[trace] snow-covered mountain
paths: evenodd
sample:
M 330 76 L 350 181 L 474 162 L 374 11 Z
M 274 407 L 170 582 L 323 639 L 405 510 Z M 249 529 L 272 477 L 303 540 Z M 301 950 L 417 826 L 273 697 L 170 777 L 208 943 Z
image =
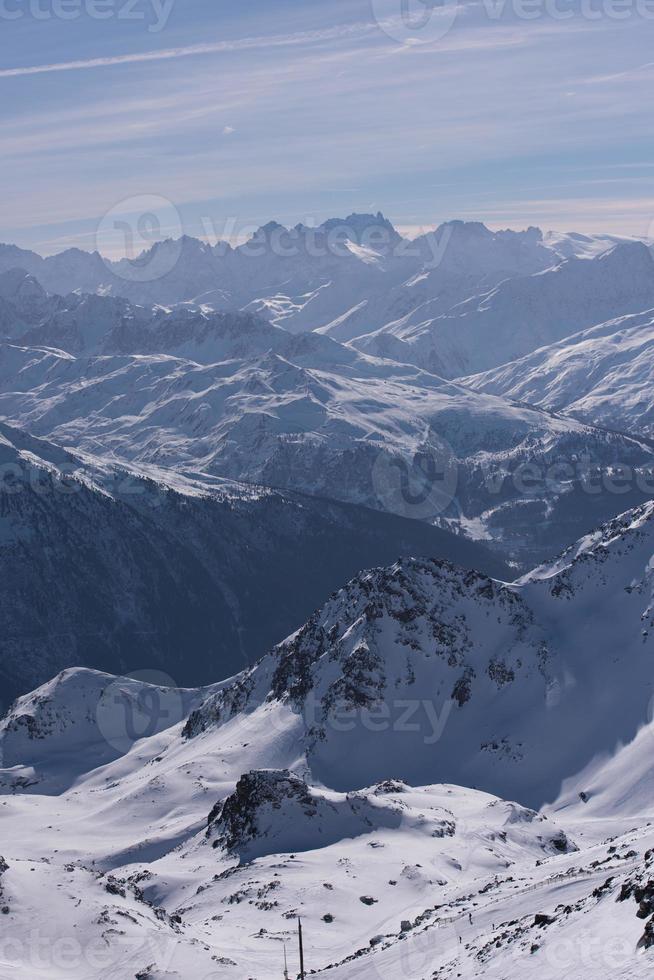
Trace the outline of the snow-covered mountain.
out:
M 346 790 L 395 774 L 417 786 L 439 781 L 468 785 L 538 806 L 555 799 L 564 778 L 576 775 L 601 752 L 612 752 L 618 743 L 630 741 L 649 719 L 654 688 L 651 666 L 654 620 L 654 503 L 616 519 L 566 553 L 553 565 L 540 568 L 511 586 L 435 561 L 406 559 L 388 568 L 363 573 L 337 594 L 299 631 L 234 684 L 207 701 L 190 719 L 185 734 L 195 738 L 240 712 L 268 711 L 275 702 L 300 715 L 304 748 L 311 771 L 323 784 Z
M 319 329 L 342 341 L 368 333 L 421 307 L 424 318 L 444 313 L 454 305 L 490 289 L 504 279 L 531 274 L 555 266 L 569 251 L 565 242 L 545 239 L 539 230 L 493 232 L 478 222 L 451 221 L 413 240 L 403 239 L 383 214 L 355 214 L 329 220 L 314 228 L 299 224 L 289 229 L 272 220 L 236 248 L 222 241 L 213 246 L 188 236 L 159 242 L 134 260 L 106 261 L 97 252 L 86 253 L 74 248 L 47 258 L 8 245 L 0 246 L 0 273 L 20 268 L 31 275 L 50 293 L 65 295 L 75 291 L 127 298 L 140 306 L 188 304 L 217 312 L 251 311 L 295 333 Z
M 8 951 L 14 976 L 90 980 L 101 976 L 185 979 L 190 976 L 270 978 L 283 975 L 285 942 L 289 967 L 297 974 L 296 919 L 303 916 L 307 967 L 319 974 L 343 960 L 360 972 L 397 943 L 417 941 L 421 964 L 414 960 L 412 976 L 426 976 L 418 936 L 440 921 L 449 942 L 484 928 L 480 906 L 502 900 L 517 879 L 524 902 L 527 877 L 539 862 L 545 881 L 576 857 L 576 845 L 557 823 L 521 806 L 478 792 L 445 786 L 414 788 L 392 779 L 347 795 L 308 783 L 287 767 L 239 771 L 253 751 L 254 738 L 261 763 L 290 757 L 293 742 L 241 722 L 208 743 L 181 739 L 179 724 L 134 743 L 115 761 L 80 775 L 69 790 L 50 795 L 41 778 L 57 766 L 56 750 L 70 743 L 72 726 L 65 721 L 64 704 L 82 690 L 106 685 L 94 714 L 104 731 L 116 688 L 133 697 L 139 694 L 124 681 L 75 675 L 59 678 L 56 684 L 21 701 L 4 723 L 2 737 L 14 767 L 4 771 L 3 829 L 12 846 L 3 859 L 2 898 L 13 936 L 27 942 L 35 921 L 42 921 L 43 946 L 52 949 L 55 937 L 74 933 L 83 951 L 68 958 L 64 969 L 47 954 L 39 974 L 21 948 Z M 40 914 L 44 902 L 60 886 L 65 889 L 50 916 Z M 62 717 L 59 729 L 52 723 L 54 700 Z M 88 958 L 87 949 L 99 949 L 97 960 Z M 398 971 L 373 974 L 390 980 Z M 40 741 L 45 716 L 48 741 Z M 630 860 L 623 869 L 633 873 L 635 862 Z M 477 919 L 476 931 L 469 924 L 470 913 Z M 93 831 L 102 820 L 102 834 Z
M 564 258 L 577 257 L 592 258 L 610 250 L 617 245 L 625 243 L 632 243 L 639 240 L 629 236 L 610 234 L 584 234 L 573 232 L 563 232 L 549 231 L 543 237 L 546 246 L 554 250 Z M 652 247 L 652 238 L 643 240 L 648 246 Z
M 435 318 L 420 308 L 373 333 L 352 342 L 367 353 L 415 364 L 448 378 L 481 372 L 515 360 L 543 346 L 615 317 L 651 309 L 654 305 L 654 261 L 650 249 L 641 242 L 625 242 L 592 258 L 574 256 L 547 270 L 533 275 L 507 279 L 485 295 L 473 297 Z
M 497 394 L 516 400 L 561 412 L 592 423 L 641 434 L 653 438 L 654 431 L 654 310 L 639 314 L 621 317 L 571 336 L 556 344 L 544 347 L 521 359 L 488 372 L 465 379 L 465 383 L 476 390 Z
M 408 559 L 358 576 L 255 668 L 210 690 L 178 691 L 86 671 L 69 671 L 16 703 L 0 724 L 3 859 L 0 863 L 1 910 L 19 946 L 7 961 L 18 978 L 177 977 L 273 977 L 283 975 L 284 942 L 291 971 L 296 973 L 296 921 L 303 918 L 307 967 L 319 976 L 376 980 L 525 976 L 553 980 L 565 972 L 608 980 L 648 977 L 652 968 L 654 918 L 651 737 L 654 506 L 650 505 L 606 525 L 553 562 L 511 586 L 440 562 Z M 81 948 L 62 965 L 50 954 L 35 971 L 27 948 L 36 921 L 48 950 L 57 936 L 75 934 Z M 505 799 L 487 791 L 491 785 L 516 790 Z M 463 789 L 447 781 L 453 776 L 479 788 Z M 48 917 L 42 914 L 54 891 L 59 897 Z M 87 950 L 97 948 L 106 956 L 90 962 Z
M 541 231 L 533 228 L 521 233 L 506 231 L 493 232 L 479 222 L 450 221 L 407 244 L 404 250 L 416 258 L 416 266 L 411 276 L 381 295 L 370 298 L 337 317 L 330 323 L 317 329 L 339 340 L 348 341 L 404 319 L 411 313 L 424 319 L 441 315 L 468 298 L 485 292 L 505 279 L 532 274 L 556 265 L 562 256 L 544 244 Z
M 30 274 L 15 268 L 0 277 L 0 303 L 5 302 L 5 314 L 0 304 L 0 328 L 5 338 L 33 345 L 51 347 L 74 354 L 145 353 L 185 354 L 200 362 L 210 363 L 235 357 L 255 356 L 279 345 L 289 335 L 252 314 L 207 312 L 182 306 L 173 309 L 135 305 L 120 297 L 76 292 L 63 296 L 47 295 Z
M 638 275 L 649 276 L 636 255 L 640 242 L 615 236 L 542 233 L 539 229 L 492 231 L 480 222 L 449 221 L 413 240 L 404 239 L 382 214 L 353 214 L 311 228 L 301 224 L 289 229 L 272 220 L 236 248 L 223 241 L 213 246 L 188 236 L 158 242 L 134 260 L 110 261 L 97 253 L 73 249 L 45 258 L 10 245 L 0 245 L 0 274 L 22 269 L 51 294 L 94 293 L 107 297 L 123 297 L 142 307 L 187 305 L 196 310 L 255 313 L 294 333 L 318 330 L 344 342 L 370 334 L 367 350 L 420 364 L 449 377 L 491 365 L 467 364 L 469 349 L 453 345 L 443 316 L 465 317 L 464 331 L 475 330 L 476 315 L 490 303 L 485 320 L 501 333 L 505 326 L 494 321 L 513 314 L 508 330 L 525 326 L 515 319 L 514 302 L 529 303 L 540 318 L 539 306 L 549 298 L 538 299 L 538 284 L 528 283 L 498 297 L 486 295 L 505 281 L 519 281 L 558 267 L 562 260 L 571 260 L 571 268 L 561 273 L 551 289 L 569 291 L 568 282 L 579 277 L 578 289 L 594 298 L 594 276 L 602 281 L 604 274 L 577 266 L 613 250 L 632 256 L 631 282 L 625 285 L 635 301 L 645 288 Z M 557 325 L 572 322 L 569 333 L 591 323 L 578 320 L 579 308 L 569 308 L 568 294 L 554 314 Z M 629 303 L 616 309 L 605 289 L 601 311 L 594 322 L 638 309 Z M 442 333 L 443 361 L 438 362 L 426 334 Z M 621 276 L 616 265 L 608 276 Z M 533 327 L 525 333 L 532 343 Z M 510 344 L 506 359 L 514 355 Z M 613 297 L 620 307 L 620 294 Z
M 51 293 L 64 295 L 75 290 L 90 292 L 103 289 L 109 277 L 107 264 L 98 252 L 88 252 L 75 248 L 68 249 L 58 254 L 44 258 L 32 251 L 22 249 L 14 245 L 0 243 L 0 271 L 4 272 L 19 268 L 27 272 L 37 279 L 42 288 Z
M 5 703 L 68 665 L 84 664 L 116 672 L 143 669 L 163 670 L 179 684 L 204 683 L 234 672 L 261 654 L 276 639 L 301 623 L 327 592 L 365 564 L 394 560 L 399 553 L 439 554 L 496 572 L 506 567 L 480 545 L 404 519 L 341 504 L 214 480 L 192 481 L 155 468 L 136 471 L 87 455 L 80 457 L 0 423 L 0 616 L 4 627 L 0 641 L 0 697 Z
M 354 214 L 342 219 L 332 219 L 313 229 L 300 224 L 290 229 L 271 221 L 252 235 L 249 240 L 234 248 L 224 241 L 213 246 L 188 236 L 159 242 L 134 260 L 106 261 L 97 252 L 87 253 L 72 249 L 44 259 L 34 253 L 11 246 L 0 246 L 0 272 L 19 267 L 37 278 L 41 285 L 51 293 L 92 292 L 126 298 L 141 305 L 191 303 L 219 311 L 252 309 L 298 333 L 327 323 L 356 305 L 382 293 L 414 274 L 421 266 L 423 251 L 410 248 L 383 215 Z
M 159 243 L 132 264 L 74 250 L 48 258 L 0 246 L 0 660 L 0 865 L 0 980 L 159 980 L 272 978 L 297 974 L 296 921 L 303 918 L 307 970 L 334 980 L 561 979 L 634 980 L 651 976 L 654 951 L 654 671 L 654 546 L 652 365 L 654 266 L 648 245 L 611 236 L 493 231 L 478 223 L 450 222 L 410 243 L 381 215 L 354 215 L 313 228 L 267 224 L 239 248 L 183 238 Z
M 382 510 L 423 521 L 444 520 L 513 554 L 524 566 L 547 557 L 621 508 L 648 498 L 647 490 L 634 479 L 627 498 L 616 498 L 607 479 L 615 466 L 646 467 L 652 464 L 652 449 L 643 442 L 455 385 L 411 366 L 368 357 L 319 334 L 296 336 L 248 315 L 199 314 L 160 316 L 144 330 L 131 319 L 118 341 L 114 332 L 100 346 L 161 346 L 184 352 L 184 357 L 142 353 L 126 356 L 75 357 L 52 349 L 0 345 L 0 417 L 62 445 L 142 464 L 162 466 L 183 474 L 205 474 L 292 490 Z M 600 492 L 585 492 L 586 473 L 596 468 Z M 538 467 L 537 479 L 523 480 L 524 467 Z M 560 463 L 572 468 L 571 472 L 552 471 Z

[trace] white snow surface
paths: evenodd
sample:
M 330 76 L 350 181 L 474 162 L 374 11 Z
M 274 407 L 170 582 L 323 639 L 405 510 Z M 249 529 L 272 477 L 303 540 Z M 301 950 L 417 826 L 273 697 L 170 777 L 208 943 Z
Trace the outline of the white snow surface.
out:
M 477 295 L 434 317 L 421 307 L 372 333 L 353 341 L 359 349 L 368 353 L 405 361 L 450 378 L 481 372 L 515 360 L 539 348 L 614 317 L 654 308 L 654 260 L 648 247 L 642 242 L 624 242 L 593 258 L 572 256 L 554 267 L 528 276 L 508 278 L 484 295 Z
M 465 383 L 475 389 L 553 410 L 596 424 L 638 433 L 652 438 L 654 434 L 654 309 L 639 314 L 620 317 L 576 334 L 556 344 L 544 347 L 512 363 L 466 379 Z
M 571 461 L 585 454 L 601 469 L 619 464 L 642 468 L 652 464 L 652 448 L 636 439 L 611 433 L 576 420 L 450 382 L 414 366 L 365 355 L 318 333 L 295 335 L 253 318 L 240 325 L 229 316 L 217 324 L 209 318 L 207 340 L 199 340 L 191 318 L 181 334 L 169 326 L 186 353 L 72 354 L 51 347 L 0 344 L 0 417 L 37 435 L 82 452 L 139 466 L 163 468 L 183 478 L 221 478 L 294 490 L 424 520 L 446 519 L 476 537 L 499 538 L 507 526 L 517 523 L 514 546 L 519 560 L 533 537 L 534 525 L 516 515 L 525 502 L 520 484 L 504 478 L 526 462 L 546 469 L 559 459 Z M 578 510 L 579 523 L 561 537 L 555 516 L 551 517 L 553 539 L 532 560 L 540 560 L 589 527 Z M 569 481 L 543 489 L 549 511 L 579 483 L 578 474 Z M 427 458 L 446 473 L 441 484 L 431 483 L 421 464 Z M 424 498 L 417 509 L 399 485 L 403 474 Z M 494 492 L 495 478 L 504 492 Z
M 370 980 L 583 976 L 609 980 L 651 976 L 653 950 L 654 790 L 651 761 L 651 638 L 654 505 L 619 518 L 519 584 L 507 585 L 439 563 L 408 561 L 360 575 L 253 670 L 209 690 L 180 692 L 74 669 L 17 702 L 0 725 L 0 819 L 2 823 L 0 978 L 145 978 L 281 978 L 285 942 L 292 976 L 297 974 L 296 917 L 303 920 L 307 966 L 315 975 Z M 392 718 L 396 706 L 441 704 L 438 683 L 453 704 L 436 741 Z M 483 750 L 481 716 L 497 738 L 496 749 Z M 453 697 L 447 678 L 465 675 L 468 666 L 475 672 Z M 166 725 L 179 697 L 189 718 Z M 476 783 L 478 789 L 464 789 L 447 778 L 450 772 Z M 516 789 L 505 798 L 488 791 L 490 784 Z M 508 749 L 501 742 L 507 720 L 515 737 Z M 433 777 L 412 786 L 405 770 Z M 524 804 L 540 791 L 541 811 Z M 474 753 L 487 759 L 475 772 Z

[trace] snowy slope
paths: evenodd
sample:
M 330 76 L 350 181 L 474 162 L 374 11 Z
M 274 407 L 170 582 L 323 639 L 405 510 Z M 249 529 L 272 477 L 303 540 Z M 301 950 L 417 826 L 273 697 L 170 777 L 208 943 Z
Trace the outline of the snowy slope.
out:
M 285 771 L 256 772 L 241 778 L 230 796 L 230 757 L 220 763 L 220 743 L 201 756 L 182 755 L 171 734 L 140 743 L 125 760 L 92 773 L 57 799 L 18 795 L 7 799 L 2 820 L 16 852 L 7 855 L 3 894 L 12 933 L 23 941 L 5 962 L 17 977 L 92 978 L 109 975 L 116 978 L 201 976 L 270 978 L 283 975 L 283 943 L 287 942 L 289 966 L 296 971 L 296 915 L 304 917 L 308 964 L 312 970 L 348 958 L 372 941 L 382 946 L 433 923 L 435 905 L 445 909 L 449 922 L 468 922 L 468 909 L 478 915 L 473 899 L 487 882 L 491 893 L 497 882 L 575 848 L 556 824 L 520 806 L 457 787 L 412 788 L 396 783 L 371 787 L 349 797 L 309 786 Z M 63 893 L 55 913 L 42 926 L 41 937 L 75 935 L 83 949 L 63 965 L 47 955 L 36 972 L 25 949 L 45 897 L 60 885 Z M 254 859 L 237 853 L 243 839 L 242 825 L 255 823 L 262 852 Z M 275 853 L 272 847 L 286 844 L 283 833 L 294 833 L 301 846 Z M 139 847 L 121 847 L 146 826 L 150 837 Z M 303 798 L 301 818 L 288 825 L 298 808 L 294 792 Z M 101 956 L 90 963 L 85 953 L 91 944 Z M 105 824 L 102 840 L 92 834 L 99 819 Z M 142 773 L 124 771 L 141 760 Z M 72 819 L 77 826 L 74 836 L 67 826 Z M 37 832 L 48 819 L 48 833 Z
M 649 504 L 614 521 L 548 566 L 544 566 L 513 585 L 504 585 L 440 562 L 407 559 L 389 568 L 361 574 L 317 612 L 306 625 L 230 689 L 226 689 L 192 715 L 186 732 L 194 737 L 245 709 L 260 711 L 269 696 L 293 706 L 303 715 L 308 761 L 314 774 L 328 785 L 350 790 L 367 778 L 383 779 L 390 771 L 417 785 L 438 781 L 463 783 L 538 806 L 556 798 L 563 778 L 578 773 L 600 752 L 613 752 L 619 743 L 631 741 L 649 719 L 654 683 L 651 667 L 654 599 L 654 504 Z
M 619 838 L 589 847 L 571 857 L 550 859 L 538 866 L 524 865 L 516 871 L 481 884 L 481 878 L 472 884 L 467 895 L 457 906 L 447 905 L 428 910 L 432 914 L 407 934 L 388 935 L 381 946 L 361 949 L 355 956 L 321 975 L 344 980 L 393 980 L 400 975 L 435 980 L 481 977 L 504 980 L 518 976 L 544 980 L 559 980 L 564 976 L 579 978 L 590 975 L 598 980 L 637 980 L 652 975 L 652 939 L 650 892 L 652 878 L 651 831 L 642 826 Z
M 265 980 L 282 975 L 284 942 L 292 975 L 297 971 L 296 918 L 303 919 L 307 968 L 327 977 L 379 980 L 529 976 L 544 980 L 585 975 L 604 980 L 648 977 L 654 953 L 654 787 L 648 771 L 646 699 L 652 695 L 651 653 L 641 617 L 651 620 L 654 507 L 617 520 L 512 587 L 440 563 L 409 561 L 359 576 L 255 669 L 212 691 L 181 691 L 188 722 L 169 711 L 174 692 L 83 671 L 67 672 L 17 704 L 0 725 L 3 855 L 0 884 L 8 927 L 19 944 L 4 952 L 0 976 L 77 978 L 250 977 Z M 468 666 L 478 671 L 454 690 L 442 685 L 452 707 L 434 743 L 418 710 L 408 719 L 406 705 L 441 707 L 436 684 L 465 674 Z M 519 789 L 518 802 L 444 782 L 410 785 L 407 769 L 440 779 L 450 773 Z M 135 701 L 152 728 L 142 738 L 130 736 Z M 483 726 L 496 728 L 496 745 L 472 753 L 473 740 L 487 735 Z M 78 941 L 64 964 L 52 939 L 64 936 Z M 524 795 L 553 801 L 544 813 L 526 808 Z M 38 931 L 46 958 L 34 963 L 34 923 L 44 921 Z M 503 724 L 510 722 L 514 743 L 501 745 Z M 60 896 L 50 917 L 42 914 L 54 891 Z
M 580 487 L 584 476 L 576 470 L 565 480 L 544 480 L 551 465 L 586 458 L 601 471 L 618 464 L 636 467 L 651 463 L 651 447 L 630 439 L 447 382 L 414 367 L 371 358 L 318 334 L 294 336 L 261 320 L 210 315 L 206 349 L 197 332 L 186 347 L 186 326 L 164 316 L 153 337 L 168 329 L 193 357 L 203 352 L 229 359 L 203 365 L 191 358 L 154 355 L 76 357 L 51 349 L 0 345 L 0 416 L 55 442 L 95 454 L 109 454 L 136 464 L 164 466 L 180 473 L 205 474 L 293 490 L 392 512 L 404 517 L 430 521 L 441 518 L 510 550 L 522 564 L 544 559 L 605 518 L 648 497 L 637 485 L 627 500 L 607 491 L 590 497 Z M 538 466 L 543 478 L 533 490 L 514 477 L 526 464 Z
M 612 234 L 584 234 L 573 232 L 565 232 L 549 231 L 543 237 L 545 244 L 554 250 L 564 258 L 577 257 L 593 258 L 611 249 L 620 244 L 638 241 L 632 237 Z M 645 244 L 651 247 L 652 243 L 651 239 L 644 239 Z
M 417 258 L 417 267 L 413 275 L 383 294 L 368 299 L 318 330 L 342 341 L 348 341 L 400 320 L 413 312 L 422 320 L 442 314 L 470 297 L 483 293 L 505 279 L 529 275 L 556 265 L 562 257 L 557 251 L 545 245 L 540 230 L 532 228 L 520 233 L 509 231 L 492 232 L 479 222 L 450 221 L 406 245 L 405 252 Z
M 488 372 L 465 379 L 465 383 L 476 390 L 495 394 L 564 413 L 589 422 L 645 435 L 651 438 L 654 433 L 654 311 L 650 310 L 642 314 L 620 317 L 569 337 L 560 343 L 541 348 L 528 356 Z
M 583 329 L 618 316 L 650 309 L 654 306 L 654 260 L 647 246 L 638 242 L 620 244 L 593 258 L 570 257 L 554 268 L 530 276 L 508 279 L 486 294 L 468 300 L 446 314 L 431 318 L 419 310 L 353 343 L 362 351 L 412 363 L 449 378 L 480 372 L 517 359 L 544 345 L 558 341 Z
M 327 842 L 306 851 L 265 856 L 243 865 L 204 836 L 204 827 L 186 844 L 159 857 L 110 866 L 90 863 L 97 850 L 91 830 L 99 815 L 81 817 L 80 797 L 88 804 L 92 786 L 82 785 L 76 794 L 58 798 L 47 836 L 32 836 L 31 847 L 17 829 L 36 829 L 48 819 L 39 800 L 14 797 L 6 802 L 4 822 L 19 853 L 7 856 L 2 891 L 13 936 L 20 940 L 5 960 L 6 976 L 63 980 L 114 978 L 250 977 L 265 980 L 283 975 L 284 942 L 292 975 L 297 973 L 296 915 L 303 916 L 306 966 L 320 976 L 394 980 L 398 977 L 439 978 L 524 975 L 555 980 L 564 968 L 589 970 L 600 980 L 649 976 L 652 950 L 638 949 L 649 923 L 638 917 L 639 903 L 634 892 L 648 881 L 652 870 L 644 856 L 653 840 L 645 826 L 618 840 L 560 854 L 550 841 L 562 841 L 560 826 L 514 804 L 455 787 L 371 789 L 357 795 L 356 807 L 380 814 L 379 824 L 372 819 L 363 834 Z M 138 799 L 124 799 L 116 806 L 116 789 L 105 793 L 106 846 L 115 843 L 118 832 L 111 811 L 138 816 Z M 43 919 L 40 948 L 48 950 L 37 965 L 27 952 L 34 943 L 34 922 Z M 74 943 L 66 960 L 57 957 L 59 937 L 70 937 Z M 155 793 L 157 818 L 164 808 L 151 771 L 146 796 Z M 55 891 L 60 897 L 49 916 L 43 918 L 44 900 Z M 77 840 L 66 833 L 66 821 L 77 816 Z M 335 794 L 313 792 L 335 811 Z M 53 855 L 47 841 L 55 839 L 66 852 Z M 157 785 L 171 791 L 169 779 L 160 774 Z M 396 817 L 396 826 L 386 827 L 388 812 Z M 199 808 L 197 801 L 187 801 L 187 812 Z M 111 778 L 111 768 L 97 774 Z M 338 823 L 332 811 L 330 828 Z
M 633 741 L 617 746 L 613 753 L 606 752 L 598 755 L 584 770 L 573 778 L 564 782 L 561 794 L 548 811 L 570 821 L 595 821 L 603 827 L 614 825 L 617 821 L 625 830 L 632 826 L 634 819 L 650 818 L 654 812 L 654 762 L 652 758 L 654 727 L 651 719 L 638 733 Z M 654 711 L 654 701 L 650 707 L 650 719 Z

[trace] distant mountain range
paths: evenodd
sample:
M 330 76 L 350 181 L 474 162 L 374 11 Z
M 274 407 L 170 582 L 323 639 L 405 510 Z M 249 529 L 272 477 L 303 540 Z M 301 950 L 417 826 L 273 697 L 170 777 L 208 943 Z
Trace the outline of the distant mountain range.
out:
M 0 418 L 63 446 L 140 465 L 157 465 L 187 476 L 209 475 L 292 490 L 442 524 L 489 542 L 527 569 L 616 512 L 616 506 L 636 505 L 649 497 L 646 482 L 635 475 L 654 466 L 649 442 L 474 390 L 408 364 L 368 355 L 318 332 L 295 335 L 251 313 L 211 313 L 182 307 L 171 310 L 139 308 L 120 298 L 73 293 L 67 297 L 40 297 L 57 311 L 0 349 Z M 634 476 L 618 503 L 608 476 L 618 466 L 629 467 Z M 595 473 L 600 492 L 586 493 L 583 486 L 586 472 Z M 25 273 L 20 294 L 35 297 L 35 282 Z M 522 477 L 526 465 L 538 468 L 529 488 Z
M 415 314 L 421 324 L 442 315 L 473 296 L 482 296 L 506 279 L 534 275 L 572 257 L 595 257 L 626 241 L 610 236 L 544 235 L 535 227 L 523 232 L 491 231 L 479 222 L 451 221 L 413 240 L 403 239 L 382 214 L 353 214 L 341 219 L 332 219 L 313 229 L 302 225 L 289 229 L 271 221 L 240 246 L 234 247 L 223 241 L 214 246 L 190 237 L 160 242 L 133 260 L 108 261 L 97 253 L 71 249 L 46 258 L 12 245 L 0 245 L 0 273 L 21 269 L 33 276 L 47 292 L 64 295 L 74 291 L 129 298 L 135 304 L 175 306 L 184 303 L 221 312 L 252 311 L 294 333 L 319 329 L 343 341 L 367 334 Z

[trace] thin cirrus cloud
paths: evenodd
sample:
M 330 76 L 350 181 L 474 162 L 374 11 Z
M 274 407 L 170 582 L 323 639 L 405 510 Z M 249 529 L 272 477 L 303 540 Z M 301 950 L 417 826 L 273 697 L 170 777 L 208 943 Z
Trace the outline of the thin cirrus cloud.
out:
M 205 55 L 248 51 L 323 42 L 349 38 L 363 37 L 379 31 L 379 27 L 370 23 L 360 23 L 349 25 L 341 25 L 323 30 L 299 32 L 291 34 L 241 38 L 228 41 L 219 41 L 151 51 L 37 65 L 0 69 L 0 78 L 6 78 L 116 66 L 195 57 Z
M 382 22 L 362 22 L 319 30 L 298 32 L 284 35 L 256 36 L 148 51 L 0 69 L 0 78 L 10 78 L 129 65 L 197 57 L 215 54 L 224 54 L 316 44 L 323 42 L 376 38 L 390 42 L 385 30 L 392 29 L 394 20 L 389 19 Z M 505 31 L 501 34 L 467 37 L 449 36 L 430 43 L 414 45 L 391 42 L 388 49 L 396 54 L 410 50 L 414 53 L 433 53 L 435 47 L 451 52 L 485 50 L 525 45 L 534 31 L 523 27 L 519 30 Z M 559 25 L 548 28 L 540 28 L 540 34 L 560 31 Z M 568 27 L 568 33 L 575 29 Z
M 189 233 L 199 233 L 197 213 L 214 218 L 243 213 L 260 223 L 287 212 L 297 220 L 365 209 L 371 199 L 405 227 L 437 224 L 443 217 L 472 216 L 517 227 L 527 223 L 639 233 L 649 225 L 646 178 L 636 170 L 647 157 L 646 139 L 652 114 L 642 80 L 650 53 L 640 23 L 628 23 L 617 31 L 614 23 L 488 21 L 473 4 L 461 3 L 456 26 L 444 37 L 418 45 L 398 43 L 362 10 L 348 24 L 327 20 L 319 30 L 299 0 L 292 26 L 256 36 L 245 18 L 230 22 L 233 38 L 187 44 L 188 34 L 169 40 L 167 48 L 94 57 L 84 43 L 46 64 L 51 55 L 22 52 L 22 67 L 0 67 L 0 91 L 9 88 L 1 149 L 5 186 L 4 237 L 28 246 L 78 236 L 82 248 L 92 223 L 118 200 L 146 190 L 174 201 L 189 216 Z M 579 199 L 579 187 L 569 187 L 571 165 L 581 167 L 595 199 Z M 618 184 L 605 178 L 605 167 L 634 169 L 636 179 Z M 222 20 L 217 13 L 211 27 L 219 38 Z M 84 86 L 78 86 L 75 72 L 86 73 Z M 615 78 L 620 84 L 592 85 Z M 548 199 L 540 199 L 544 180 Z
M 654 62 L 649 62 L 622 71 L 609 74 L 594 75 L 584 80 L 585 84 L 591 85 L 596 84 L 603 84 L 624 81 L 632 81 L 641 79 L 643 75 L 650 74 L 654 68 Z

